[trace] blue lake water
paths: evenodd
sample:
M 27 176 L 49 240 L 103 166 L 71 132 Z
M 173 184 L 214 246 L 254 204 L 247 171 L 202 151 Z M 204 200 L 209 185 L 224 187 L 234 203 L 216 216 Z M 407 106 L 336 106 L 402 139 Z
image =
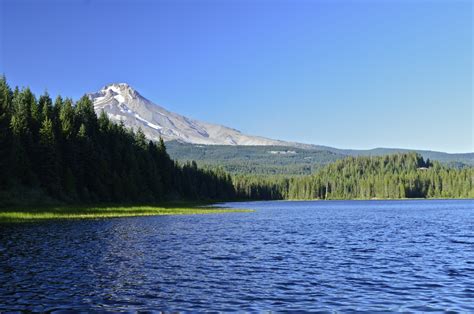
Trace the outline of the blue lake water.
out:
M 253 213 L 145 217 L 74 221 L 53 221 L 36 223 L 0 225 L 0 311 L 9 310 L 51 311 L 76 310 L 119 311 L 123 310 L 232 311 L 283 310 L 356 311 L 447 311 L 474 312 L 474 200 L 414 200 L 410 201 L 327 201 L 305 202 L 256 202 L 227 204 L 233 207 L 256 209 Z

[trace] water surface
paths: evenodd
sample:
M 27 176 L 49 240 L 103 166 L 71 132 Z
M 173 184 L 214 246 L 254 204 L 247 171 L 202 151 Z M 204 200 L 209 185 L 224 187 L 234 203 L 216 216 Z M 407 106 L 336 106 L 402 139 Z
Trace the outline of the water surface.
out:
M 240 310 L 403 311 L 474 311 L 474 204 L 472 200 L 418 200 L 414 201 L 343 201 L 231 203 L 232 207 L 256 209 L 255 213 L 240 213 L 182 216 L 166 216 L 70 221 L 55 221 L 21 224 L 0 224 L 0 310 L 29 310 L 33 311 L 88 310 L 106 311 L 135 310 L 231 311 Z

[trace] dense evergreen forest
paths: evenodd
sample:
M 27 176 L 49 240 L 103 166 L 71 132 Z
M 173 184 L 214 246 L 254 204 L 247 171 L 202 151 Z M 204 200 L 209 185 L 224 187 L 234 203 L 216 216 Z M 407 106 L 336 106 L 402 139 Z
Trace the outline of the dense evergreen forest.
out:
M 309 175 L 324 166 L 339 159 L 342 159 L 348 156 L 335 153 L 325 150 L 293 147 L 277 146 L 242 146 L 220 145 L 201 145 L 182 143 L 175 141 L 167 142 L 167 151 L 173 159 L 183 162 L 193 160 L 197 162 L 198 166 L 207 167 L 219 167 L 231 174 L 246 174 L 250 173 L 264 175 L 284 175 L 288 176 L 297 175 Z
M 190 163 L 179 165 L 169 158 L 163 141 L 156 143 L 146 140 L 140 129 L 135 132 L 125 129 L 123 125 L 112 124 L 104 113 L 97 117 L 91 101 L 85 96 L 75 103 L 70 99 L 58 96 L 53 102 L 47 93 L 36 99 L 29 88 L 11 90 L 4 77 L 0 81 L 0 205 L 37 204 L 52 201 L 60 201 L 68 203 L 97 202 L 153 202 L 172 199 L 229 199 L 235 197 L 230 176 L 222 171 L 198 169 L 196 163 Z
M 408 153 L 374 157 L 350 157 L 329 163 L 335 156 L 330 153 L 317 156 L 327 165 L 319 167 L 311 176 L 303 169 L 300 176 L 290 176 L 283 171 L 276 175 L 261 174 L 250 166 L 245 173 L 230 175 L 220 167 L 199 168 L 196 162 L 177 163 L 170 158 L 163 141 L 156 143 L 147 140 L 141 130 L 128 130 L 121 124 L 113 124 L 103 112 L 98 118 L 90 100 L 86 95 L 75 103 L 70 99 L 59 96 L 53 101 L 46 92 L 37 99 L 29 88 L 11 90 L 4 77 L 0 79 L 0 206 L 31 205 L 54 202 L 73 203 L 148 203 L 170 200 L 296 199 L 356 199 L 389 198 L 474 198 L 473 178 L 474 171 L 472 167 L 454 168 L 424 159 L 417 153 Z M 288 159 L 292 159 L 293 152 L 284 152 Z M 265 155 L 261 155 L 261 163 L 265 163 Z
M 239 174 L 280 175 L 290 176 L 297 175 L 311 175 L 323 167 L 337 160 L 352 156 L 381 156 L 414 152 L 404 149 L 395 149 L 383 148 L 368 150 L 343 150 L 325 146 L 309 145 L 302 147 L 278 146 L 243 146 L 221 145 L 201 145 L 169 141 L 167 145 L 167 151 L 172 159 L 182 162 L 193 160 L 201 167 L 221 167 L 232 175 Z M 423 158 L 441 162 L 444 165 L 454 168 L 474 167 L 474 153 L 453 154 L 431 151 L 417 150 L 416 153 L 420 154 Z
M 474 198 L 474 168 L 470 167 L 456 168 L 449 167 L 436 161 L 424 160 L 418 153 L 406 153 L 381 156 L 371 156 L 349 157 L 331 163 L 310 176 L 298 176 L 290 178 L 282 176 L 259 176 L 239 175 L 234 177 L 234 184 L 238 194 L 254 199 L 364 199 L 381 198 L 385 199 L 410 198 Z

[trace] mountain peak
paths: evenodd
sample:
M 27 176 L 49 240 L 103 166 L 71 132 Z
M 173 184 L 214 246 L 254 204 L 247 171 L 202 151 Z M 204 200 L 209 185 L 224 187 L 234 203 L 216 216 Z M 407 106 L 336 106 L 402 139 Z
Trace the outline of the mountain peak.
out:
M 162 138 L 165 140 L 177 140 L 183 142 L 199 144 L 230 145 L 274 145 L 291 144 L 291 143 L 254 136 L 245 135 L 238 131 L 224 126 L 208 123 L 188 118 L 168 110 L 155 104 L 142 96 L 126 83 L 113 83 L 105 86 L 98 92 L 89 94 L 90 99 L 93 101 L 94 107 L 97 113 L 104 111 L 112 121 L 123 122 L 126 127 L 133 129 L 141 128 L 147 137 L 152 140 L 158 140 Z
M 136 97 L 138 94 L 129 84 L 125 83 L 113 83 L 106 85 L 98 92 L 104 95 L 109 94 L 120 95 L 124 97 L 128 96 L 132 98 Z
M 103 87 L 105 88 L 102 89 L 113 88 L 131 88 L 129 84 L 124 82 L 120 82 L 122 83 L 111 83 Z

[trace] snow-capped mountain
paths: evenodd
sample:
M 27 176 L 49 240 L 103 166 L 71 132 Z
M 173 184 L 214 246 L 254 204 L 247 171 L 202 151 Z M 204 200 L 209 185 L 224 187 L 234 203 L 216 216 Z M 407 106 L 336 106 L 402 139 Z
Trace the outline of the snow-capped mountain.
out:
M 295 143 L 274 140 L 256 136 L 251 136 L 243 134 L 237 130 L 223 126 L 204 122 L 188 118 L 168 110 L 160 106 L 155 104 L 141 95 L 126 83 L 114 83 L 106 86 L 96 93 L 89 94 L 90 98 L 93 102 L 96 113 L 99 114 L 103 111 L 107 114 L 112 121 L 118 122 L 123 121 L 126 127 L 136 129 L 141 128 L 148 139 L 157 140 L 161 137 L 166 141 L 176 140 L 186 143 L 220 145 L 295 145 Z

